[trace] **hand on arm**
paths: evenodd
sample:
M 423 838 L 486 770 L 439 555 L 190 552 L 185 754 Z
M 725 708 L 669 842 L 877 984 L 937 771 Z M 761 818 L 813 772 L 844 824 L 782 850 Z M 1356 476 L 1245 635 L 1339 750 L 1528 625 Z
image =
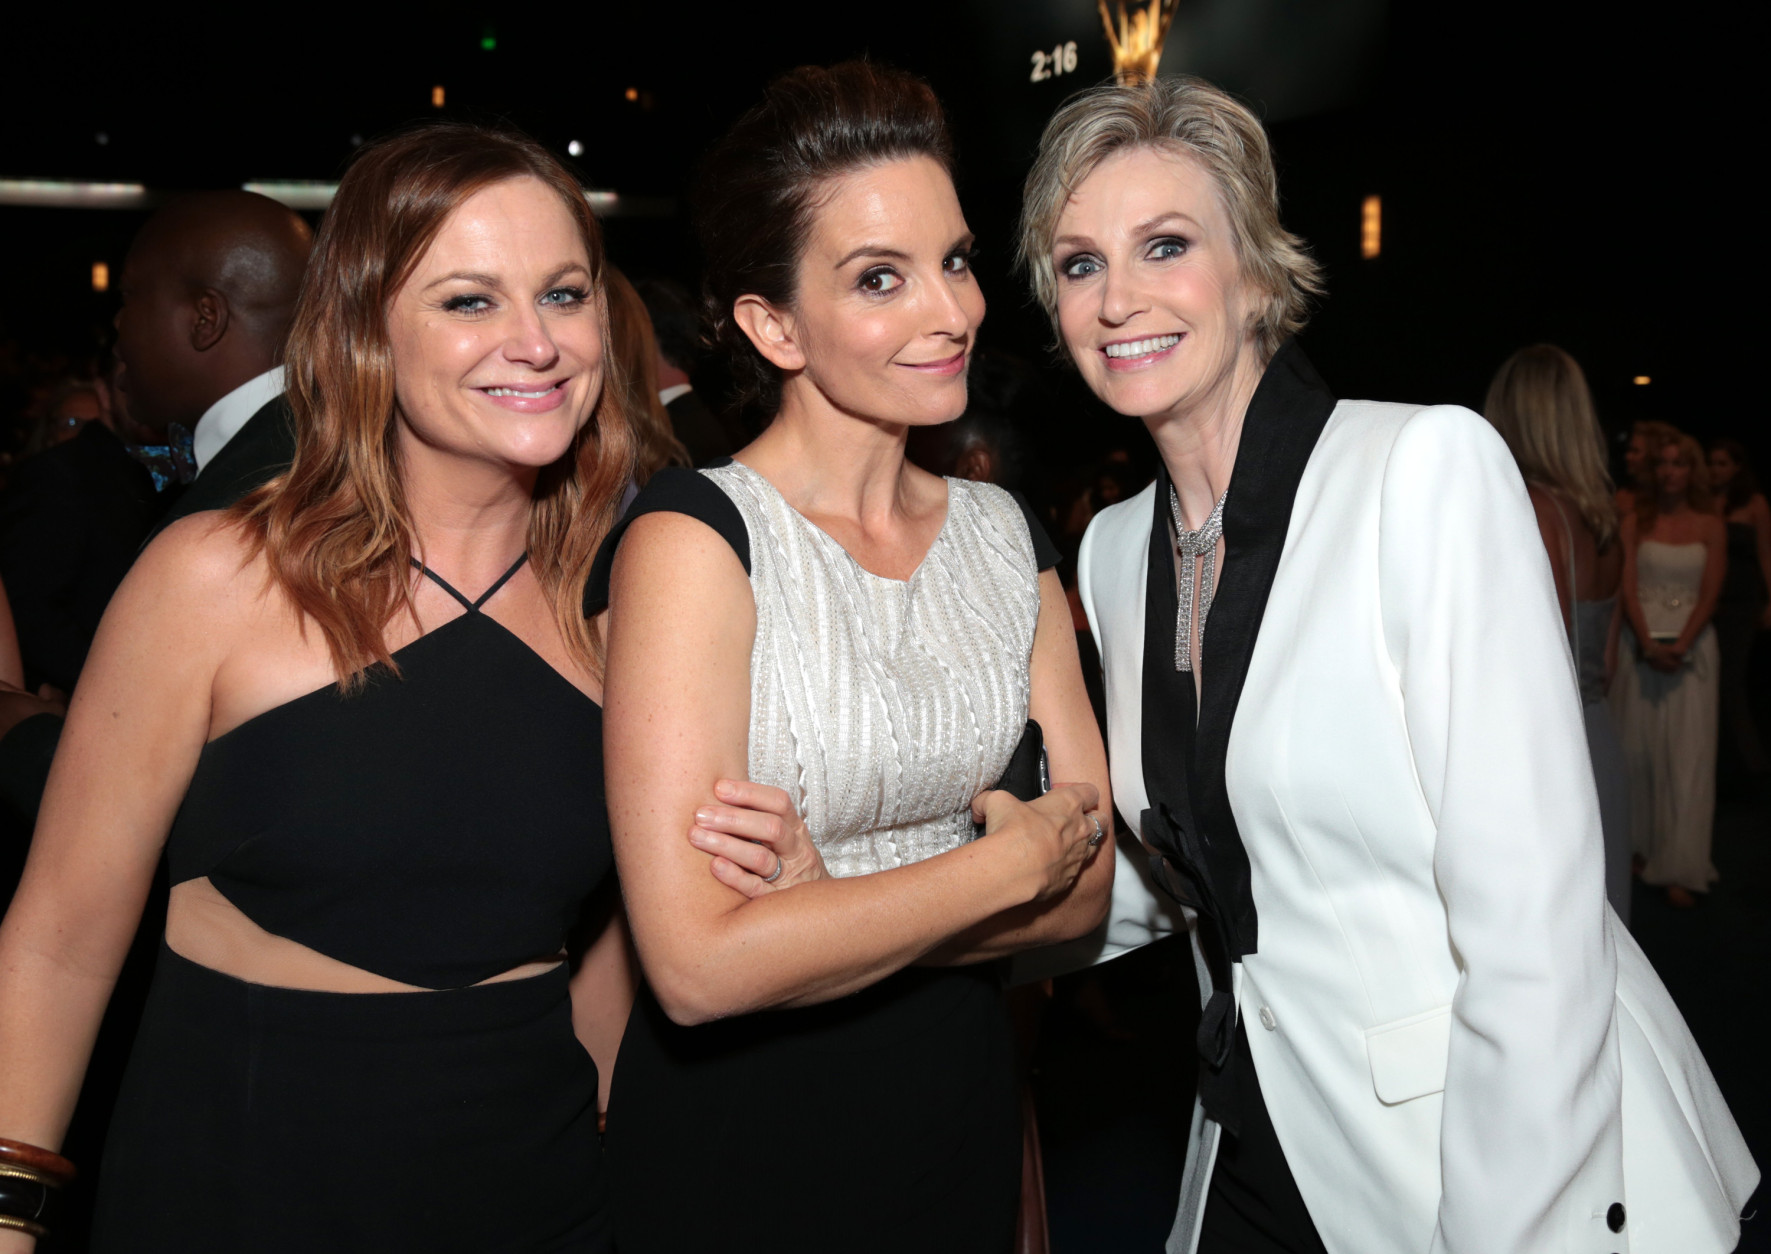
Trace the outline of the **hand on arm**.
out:
M 68 716 L 20 886 L 0 930 L 0 1135 L 54 1150 L 65 1133 L 100 1019 L 135 930 L 168 831 L 208 732 L 212 683 L 228 638 L 228 608 L 240 570 L 231 544 L 214 544 L 210 521 L 194 520 L 171 530 L 144 553 L 104 617 Z
M 706 856 L 685 838 L 714 781 L 746 776 L 750 686 L 749 667 L 756 617 L 750 586 L 738 559 L 710 528 L 683 515 L 657 513 L 633 522 L 614 563 L 608 627 L 605 734 L 607 788 L 617 857 L 635 943 L 649 981 L 665 1010 L 680 1022 L 696 1022 L 768 1007 L 811 1004 L 846 995 L 908 965 L 966 927 L 1069 886 L 1071 847 L 1086 842 L 1093 824 L 1007 824 L 1002 830 L 923 863 L 850 879 L 818 879 L 751 899 L 710 875 Z
M 695 847 L 712 856 L 710 868 L 715 878 L 750 899 L 829 876 L 822 859 L 789 795 L 782 789 L 741 780 L 717 780 L 714 790 L 718 803 L 698 808 L 688 839 Z

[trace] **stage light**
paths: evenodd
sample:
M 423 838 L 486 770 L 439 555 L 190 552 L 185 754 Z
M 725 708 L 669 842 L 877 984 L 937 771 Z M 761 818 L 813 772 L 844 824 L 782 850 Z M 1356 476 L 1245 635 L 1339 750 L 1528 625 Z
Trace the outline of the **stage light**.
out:
M 295 210 L 324 210 L 330 205 L 337 191 L 337 183 L 310 181 L 286 180 L 282 181 L 252 181 L 242 185 L 243 190 L 265 196 Z
M 138 183 L 104 183 L 50 180 L 32 180 L 0 179 L 0 204 L 39 207 L 133 209 L 150 207 L 150 197 L 145 187 Z
M 1376 195 L 1365 197 L 1362 206 L 1361 235 L 1361 256 L 1365 259 L 1374 259 L 1380 255 L 1382 226 L 1381 197 Z
M 492 51 L 496 49 L 497 43 L 494 35 L 488 33 L 480 39 L 480 47 L 485 51 Z
M 431 94 L 431 103 L 434 108 L 442 109 L 445 104 L 445 88 L 441 85 L 437 85 L 433 87 Z
M 1647 375 L 1638 375 L 1633 378 L 1633 383 L 1638 386 L 1648 386 L 1651 382 L 1651 377 Z
M 575 139 L 571 139 L 567 145 L 567 151 L 570 156 L 575 157 L 581 156 L 584 150 L 582 143 Z
M 96 261 L 92 264 L 91 273 L 91 286 L 93 291 L 102 293 L 108 291 L 110 280 L 108 264 L 103 261 Z
M 96 133 L 94 137 L 95 143 L 100 146 L 104 146 L 108 145 L 110 138 L 107 132 L 101 131 Z
M 639 98 L 639 89 L 636 87 L 628 87 L 624 93 L 624 98 L 630 102 L 636 102 Z

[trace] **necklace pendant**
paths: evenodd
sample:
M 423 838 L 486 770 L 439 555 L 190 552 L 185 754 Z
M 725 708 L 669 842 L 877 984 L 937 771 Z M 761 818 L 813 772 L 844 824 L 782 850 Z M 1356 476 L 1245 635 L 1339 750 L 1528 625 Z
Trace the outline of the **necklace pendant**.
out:
M 1198 566 L 1198 617 L 1201 642 L 1215 589 L 1216 547 L 1223 534 L 1223 516 L 1228 490 L 1219 498 L 1204 525 L 1195 531 L 1188 531 L 1183 524 L 1177 493 L 1171 484 L 1170 502 L 1175 531 L 1177 552 L 1180 558 L 1177 585 L 1177 614 L 1175 648 L 1175 665 L 1177 672 L 1191 672 L 1193 668 L 1192 645 L 1196 574 Z

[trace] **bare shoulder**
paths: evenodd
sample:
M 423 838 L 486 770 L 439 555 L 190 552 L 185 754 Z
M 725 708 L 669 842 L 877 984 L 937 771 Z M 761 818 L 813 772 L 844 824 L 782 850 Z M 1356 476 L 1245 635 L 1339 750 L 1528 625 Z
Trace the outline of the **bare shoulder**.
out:
M 192 593 L 218 590 L 225 586 L 237 584 L 249 564 L 263 569 L 263 558 L 255 555 L 243 527 L 223 511 L 206 511 L 187 516 L 171 524 L 147 545 L 132 568 L 131 577 L 139 572 L 166 590 Z
M 142 551 L 107 610 L 106 618 L 140 626 L 153 622 L 176 624 L 192 636 L 218 640 L 256 614 L 264 601 L 269 572 L 262 555 L 255 555 L 241 526 L 222 511 L 196 513 L 171 524 Z

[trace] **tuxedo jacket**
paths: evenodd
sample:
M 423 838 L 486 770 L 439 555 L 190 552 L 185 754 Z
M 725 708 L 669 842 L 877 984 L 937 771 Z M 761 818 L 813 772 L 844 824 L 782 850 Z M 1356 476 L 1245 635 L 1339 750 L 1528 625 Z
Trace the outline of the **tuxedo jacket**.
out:
M 1575 677 L 1546 556 L 1524 486 L 1503 441 L 1469 410 L 1334 400 L 1294 345 L 1275 356 L 1248 410 L 1224 515 L 1226 558 L 1206 625 L 1196 726 L 1190 675 L 1179 698 L 1173 664 L 1175 608 L 1166 480 L 1096 517 L 1079 551 L 1079 591 L 1103 658 L 1114 799 L 1185 904 L 1206 997 L 1242 1019 L 1274 1129 L 1325 1245 L 1332 1254 L 1704 1254 L 1731 1251 L 1758 1172 L 1684 1022 L 1646 960 L 1604 901 L 1599 815 Z M 1170 1254 L 1192 1254 L 1221 1129 L 1204 1105 L 1196 1109 Z M 1135 874 L 1116 891 L 1116 910 L 1142 925 L 1160 912 Z
M 174 521 L 201 511 L 225 508 L 288 467 L 295 451 L 292 418 L 284 396 L 280 395 L 259 409 L 235 435 L 225 444 L 155 523 L 146 518 L 131 540 L 127 557 L 105 597 L 107 601 L 141 547 Z M 28 831 L 34 821 L 63 724 L 61 718 L 43 713 L 26 720 L 0 738 L 0 806 Z M 144 479 L 148 472 L 136 464 Z
M 294 457 L 295 441 L 292 415 L 285 396 L 280 394 L 256 411 L 233 437 L 212 457 L 153 529 L 150 540 L 172 523 L 199 512 L 227 508 L 289 467 Z

